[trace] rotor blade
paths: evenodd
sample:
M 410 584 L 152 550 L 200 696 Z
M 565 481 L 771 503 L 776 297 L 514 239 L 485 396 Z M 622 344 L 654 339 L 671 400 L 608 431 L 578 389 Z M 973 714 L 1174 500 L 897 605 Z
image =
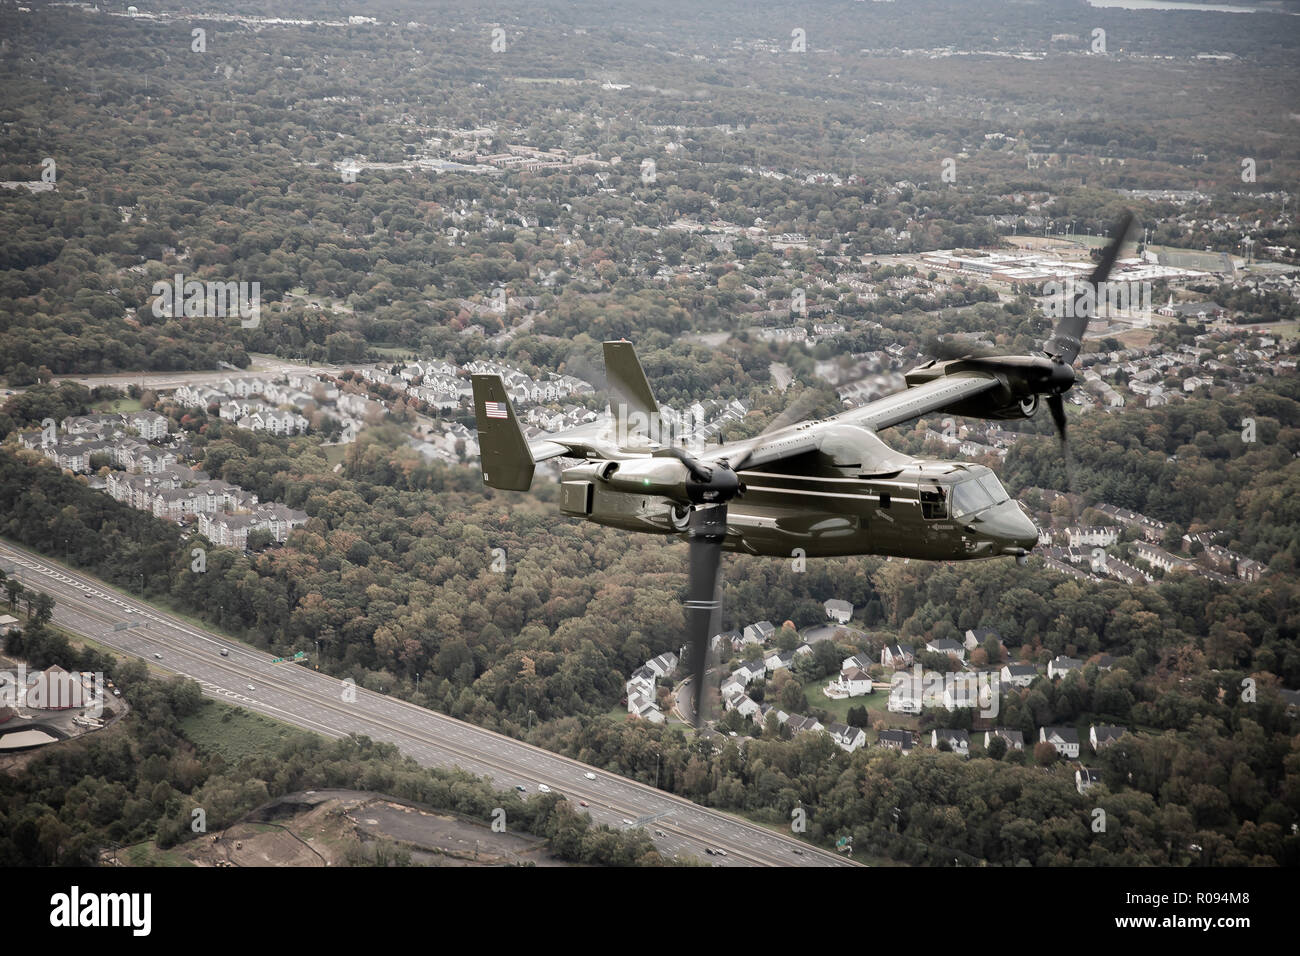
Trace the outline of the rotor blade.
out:
M 787 406 L 772 419 L 762 430 L 757 437 L 762 437 L 806 419 L 820 397 L 818 387 L 807 387 Z
M 923 345 L 924 353 L 940 361 L 946 361 L 970 358 L 981 358 L 992 357 L 999 354 L 998 348 L 965 339 L 956 340 L 933 335 Z
M 1048 395 L 1047 400 L 1048 407 L 1062 444 L 1066 443 L 1066 429 L 1067 423 L 1063 397 L 1059 395 Z
M 1096 313 L 1098 297 L 1105 298 L 1100 286 L 1107 279 L 1118 257 L 1134 218 L 1132 211 L 1126 210 L 1114 229 L 1110 243 L 1104 249 L 1100 259 L 1087 281 L 1087 286 L 1070 305 L 1068 313 L 1061 318 L 1045 348 L 1047 354 L 1058 357 L 1067 365 L 1072 365 L 1080 350 L 1087 325 Z
M 1121 249 L 1134 220 L 1134 214 L 1129 210 L 1125 210 L 1112 232 L 1112 242 L 1106 246 L 1098 263 L 1091 275 L 1089 281 L 1094 286 L 1106 280 L 1118 258 Z
M 694 682 L 694 723 L 697 728 L 702 724 L 708 647 L 720 619 L 719 578 L 721 563 L 721 546 L 726 533 L 727 505 L 698 508 L 692 512 L 689 525 L 689 579 L 687 607 L 687 626 L 691 658 L 691 672 Z
M 685 449 L 673 445 L 659 450 L 653 453 L 651 457 L 664 458 L 670 457 L 681 461 L 693 480 L 707 483 L 711 477 L 713 471 L 688 453 Z

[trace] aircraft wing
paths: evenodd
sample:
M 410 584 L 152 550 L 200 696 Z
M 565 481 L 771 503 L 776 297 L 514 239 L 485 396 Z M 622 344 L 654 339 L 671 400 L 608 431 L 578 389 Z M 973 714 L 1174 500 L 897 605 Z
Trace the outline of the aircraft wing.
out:
M 767 434 L 707 449 L 700 457 L 703 462 L 727 460 L 733 469 L 750 469 L 819 449 L 835 424 L 857 426 L 873 432 L 934 412 L 1002 385 L 997 376 L 977 371 L 965 371 L 906 389 L 859 408 L 847 410 L 823 421 L 799 423 Z M 485 480 L 494 487 L 525 490 L 531 481 L 534 463 L 561 456 L 590 459 L 616 459 L 636 457 L 650 451 L 619 446 L 612 420 L 605 419 L 529 441 L 524 438 L 501 379 L 497 375 L 479 374 L 472 376 Z
M 881 398 L 864 406 L 846 411 L 834 416 L 834 420 L 878 430 L 902 423 L 945 408 L 955 403 L 1001 386 L 1002 382 L 994 375 L 976 371 L 967 371 L 943 377 Z
M 708 449 L 701 459 L 716 461 L 726 459 L 734 469 L 752 468 L 818 449 L 826 431 L 825 426 L 831 423 L 848 424 L 876 431 L 941 410 L 955 403 L 1000 386 L 1002 382 L 995 376 L 980 372 L 963 372 L 909 388 L 877 400 L 864 406 L 842 412 L 822 422 L 805 422 L 765 435 Z

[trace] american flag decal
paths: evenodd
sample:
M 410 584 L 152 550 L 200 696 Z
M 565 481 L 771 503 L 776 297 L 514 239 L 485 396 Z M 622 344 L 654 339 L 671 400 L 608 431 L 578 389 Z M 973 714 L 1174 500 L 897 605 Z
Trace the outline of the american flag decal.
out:
M 505 419 L 508 417 L 506 407 L 503 402 L 489 401 L 485 401 L 485 413 L 488 418 Z

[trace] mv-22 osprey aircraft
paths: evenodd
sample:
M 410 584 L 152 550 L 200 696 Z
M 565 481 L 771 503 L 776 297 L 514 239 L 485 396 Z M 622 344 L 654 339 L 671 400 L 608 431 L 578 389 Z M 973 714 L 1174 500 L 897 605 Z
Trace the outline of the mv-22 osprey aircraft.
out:
M 560 457 L 582 460 L 562 472 L 561 513 L 625 530 L 683 537 L 689 541 L 688 631 L 698 724 L 709 638 L 718 631 L 721 550 L 782 557 L 885 555 L 931 560 L 957 560 L 1011 556 L 1023 565 L 1038 539 L 1038 529 L 987 467 L 964 462 L 918 459 L 889 448 L 877 432 L 936 411 L 996 420 L 1030 418 L 1044 398 L 1063 444 L 1067 433 L 1063 397 L 1075 381 L 1073 366 L 1098 294 L 1117 258 L 1133 217 L 1126 213 L 1082 291 L 1063 315 L 1041 355 L 968 355 L 945 361 L 931 360 L 905 374 L 907 389 L 823 420 L 802 422 L 751 438 L 692 452 L 644 434 L 661 413 L 632 345 L 624 341 L 603 343 L 613 416 L 529 442 L 523 434 L 501 377 L 477 373 L 472 379 L 483 479 L 490 488 L 527 491 L 538 461 Z

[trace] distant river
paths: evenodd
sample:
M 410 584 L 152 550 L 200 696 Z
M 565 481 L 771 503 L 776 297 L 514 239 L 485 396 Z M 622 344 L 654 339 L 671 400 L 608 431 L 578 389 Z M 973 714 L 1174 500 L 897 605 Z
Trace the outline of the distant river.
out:
M 1135 10 L 1181 10 L 1206 12 L 1251 13 L 1266 12 L 1295 15 L 1292 11 L 1273 8 L 1188 2 L 1180 2 L 1180 0 L 1088 0 L 1091 6 L 1100 8 L 1113 7 Z

